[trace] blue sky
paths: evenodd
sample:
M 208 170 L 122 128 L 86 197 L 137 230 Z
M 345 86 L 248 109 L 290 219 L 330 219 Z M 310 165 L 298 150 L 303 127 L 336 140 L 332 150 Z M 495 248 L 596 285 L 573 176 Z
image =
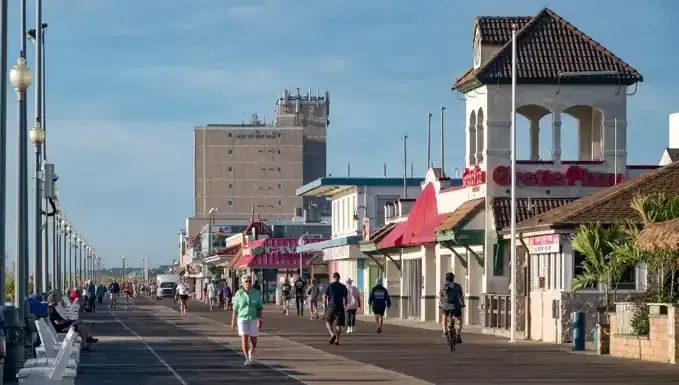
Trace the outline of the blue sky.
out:
M 319 88 L 331 91 L 331 125 L 329 131 L 329 174 L 344 174 L 347 163 L 360 164 L 362 176 L 380 175 L 385 161 L 392 176 L 398 176 L 401 165 L 400 135 L 409 134 L 409 156 L 420 175 L 424 169 L 426 112 L 435 112 L 434 125 L 438 125 L 437 106 L 446 105 L 446 166 L 464 165 L 464 105 L 449 87 L 472 63 L 472 25 L 476 15 L 533 15 L 546 5 L 638 69 L 646 77 L 637 94 L 628 100 L 629 164 L 655 164 L 667 142 L 668 113 L 679 111 L 675 90 L 679 88 L 679 77 L 674 76 L 679 60 L 671 36 L 677 35 L 670 19 L 679 12 L 679 3 L 653 0 L 632 8 L 615 0 L 521 1 L 490 0 L 482 1 L 329 0 L 323 1 L 279 0 L 44 0 L 44 19 L 48 24 L 48 154 L 56 166 L 64 212 L 104 258 L 106 266 L 120 265 L 120 256 L 125 254 L 134 266 L 146 255 L 155 263 L 170 263 L 176 254 L 177 232 L 192 211 L 192 126 L 204 123 L 237 122 L 255 112 L 271 119 L 276 95 L 282 88 Z M 15 249 L 16 115 L 13 103 L 8 109 L 8 251 L 12 257 Z M 10 61 L 18 55 L 18 1 L 10 1 Z M 29 1 L 29 26 L 34 25 L 34 0 Z M 574 150 L 566 139 L 564 157 Z

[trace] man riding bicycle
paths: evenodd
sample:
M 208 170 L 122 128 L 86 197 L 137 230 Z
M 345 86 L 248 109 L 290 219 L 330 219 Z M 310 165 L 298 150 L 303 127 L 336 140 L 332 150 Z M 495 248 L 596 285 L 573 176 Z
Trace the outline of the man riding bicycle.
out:
M 444 338 L 447 338 L 447 322 L 449 317 L 454 317 L 453 321 L 456 329 L 456 335 L 457 339 L 456 343 L 462 343 L 461 337 L 462 321 L 462 308 L 465 307 L 463 292 L 461 285 L 454 281 L 455 275 L 451 272 L 447 272 L 445 278 L 445 282 L 440 294 L 440 306 L 442 313 L 442 322 L 441 322 Z

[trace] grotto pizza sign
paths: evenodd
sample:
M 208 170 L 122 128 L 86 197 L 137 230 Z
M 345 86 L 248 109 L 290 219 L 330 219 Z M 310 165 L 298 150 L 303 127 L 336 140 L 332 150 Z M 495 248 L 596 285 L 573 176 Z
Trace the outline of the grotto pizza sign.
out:
M 590 171 L 577 165 L 571 165 L 564 172 L 551 170 L 519 171 L 516 174 L 516 183 L 525 186 L 551 187 L 566 186 L 601 187 L 610 187 L 623 182 L 624 178 L 622 174 L 605 173 Z M 507 166 L 500 166 L 493 170 L 492 178 L 495 183 L 501 186 L 507 186 L 511 184 L 511 168 Z

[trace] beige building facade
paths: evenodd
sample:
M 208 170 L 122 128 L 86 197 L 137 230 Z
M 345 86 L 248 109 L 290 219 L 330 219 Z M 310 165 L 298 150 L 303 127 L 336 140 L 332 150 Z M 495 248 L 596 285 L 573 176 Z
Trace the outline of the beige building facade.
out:
M 285 90 L 279 94 L 276 103 L 276 120 L 272 123 L 263 122 L 254 113 L 250 121 L 237 124 L 208 124 L 194 129 L 194 213 L 188 222 L 201 222 L 199 226 L 189 226 L 189 233 L 207 223 L 210 209 L 218 209 L 214 219 L 225 220 L 250 219 L 253 209 L 257 216 L 266 219 L 289 219 L 311 204 L 315 204 L 321 212 L 327 211 L 327 201 L 296 197 L 296 189 L 309 182 L 326 175 L 327 130 L 329 111 L 329 93 L 321 94 L 318 90 L 314 96 L 310 90 L 303 95 L 298 88 L 296 92 Z

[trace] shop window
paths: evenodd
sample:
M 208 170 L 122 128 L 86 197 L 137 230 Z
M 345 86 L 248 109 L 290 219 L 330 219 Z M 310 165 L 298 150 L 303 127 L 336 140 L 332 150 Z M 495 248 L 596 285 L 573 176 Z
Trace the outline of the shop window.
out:
M 617 289 L 622 290 L 636 290 L 636 266 L 633 266 L 628 269 L 624 271 L 622 275 L 620 280 L 617 285 Z M 611 282 L 611 289 L 615 289 L 616 285 L 614 282 Z
M 573 278 L 577 277 L 584 273 L 584 262 L 586 258 L 579 252 L 573 249 L 573 263 L 574 271 Z M 597 289 L 597 283 L 593 283 L 584 287 L 586 289 Z

